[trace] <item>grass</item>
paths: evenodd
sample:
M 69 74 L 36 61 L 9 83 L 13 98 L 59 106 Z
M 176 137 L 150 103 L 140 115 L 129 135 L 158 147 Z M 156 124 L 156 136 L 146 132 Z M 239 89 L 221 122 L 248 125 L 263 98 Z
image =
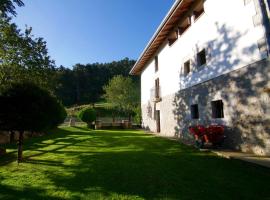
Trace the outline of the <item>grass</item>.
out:
M 200 152 L 190 147 L 187 147 L 176 142 L 152 136 L 140 131 L 91 131 L 83 127 L 75 128 L 60 128 L 41 138 L 32 138 L 25 142 L 24 147 L 25 162 L 17 166 L 15 146 L 8 146 L 8 153 L 5 157 L 0 159 L 0 199 L 95 199 L 200 199 L 261 199 L 270 199 L 270 169 L 235 160 L 229 160 L 218 157 L 210 153 Z

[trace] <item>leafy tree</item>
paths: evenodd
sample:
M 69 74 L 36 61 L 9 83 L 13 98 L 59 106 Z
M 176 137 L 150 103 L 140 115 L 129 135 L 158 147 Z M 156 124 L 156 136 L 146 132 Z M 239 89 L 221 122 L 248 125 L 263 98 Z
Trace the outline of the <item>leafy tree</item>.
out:
M 61 67 L 56 70 L 56 96 L 63 101 L 64 105 L 68 106 L 76 104 L 93 104 L 101 100 L 103 93 L 104 95 L 103 86 L 107 84 L 110 79 L 117 75 L 122 75 L 126 77 L 129 75 L 129 72 L 135 62 L 134 60 L 130 60 L 127 58 L 124 59 L 119 61 L 115 61 L 108 63 L 96 63 L 83 65 L 81 64 L 76 64 L 72 69 Z M 139 77 L 132 76 L 132 78 L 139 86 Z
M 1 0 L 0 3 L 0 17 L 7 17 L 9 13 L 14 16 L 18 15 L 17 14 L 15 10 L 16 9 L 15 4 L 20 7 L 23 6 L 24 6 L 24 4 L 22 0 Z
M 129 117 L 129 121 L 131 121 L 131 117 L 134 111 L 138 106 L 140 101 L 139 99 L 140 95 L 140 91 L 138 85 L 134 83 L 130 77 L 124 77 L 120 75 L 116 76 L 110 80 L 108 85 L 104 86 L 105 95 L 104 96 L 107 101 L 108 102 L 122 110 L 127 113 Z
M 14 82 L 30 81 L 42 87 L 53 91 L 54 85 L 55 85 L 54 78 L 55 71 L 54 66 L 54 61 L 50 57 L 47 50 L 46 43 L 42 38 L 35 38 L 32 34 L 32 28 L 26 28 L 23 34 L 17 27 L 16 24 L 12 23 L 10 18 L 0 18 L 0 83 L 0 87 L 5 87 Z
M 88 124 L 88 127 L 91 127 L 92 123 L 96 120 L 96 112 L 94 108 L 90 107 L 87 107 L 83 109 L 78 113 L 78 118 L 84 122 Z
M 14 83 L 7 87 L 2 90 L 0 94 L 0 130 L 4 130 L 13 132 L 15 131 L 19 131 L 18 154 L 18 162 L 22 161 L 22 152 L 23 135 L 25 131 L 35 132 L 42 131 L 55 127 L 59 124 L 62 123 L 66 116 L 66 113 L 64 108 L 55 97 L 54 97 L 47 91 L 43 89 L 32 83 L 24 82 L 26 83 Z
M 141 125 L 142 119 L 142 117 L 141 108 L 139 104 L 134 110 L 134 120 L 136 124 Z
M 56 69 L 55 74 L 55 93 L 58 98 L 62 101 L 64 105 L 68 106 L 73 105 L 77 103 L 76 98 L 76 82 L 74 74 L 72 70 L 72 69 L 65 68 L 62 66 L 59 67 L 61 68 Z

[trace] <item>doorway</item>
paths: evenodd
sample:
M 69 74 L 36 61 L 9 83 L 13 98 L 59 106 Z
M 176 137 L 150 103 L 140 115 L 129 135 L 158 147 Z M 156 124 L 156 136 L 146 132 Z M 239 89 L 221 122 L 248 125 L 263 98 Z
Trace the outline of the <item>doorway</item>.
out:
M 156 110 L 156 129 L 157 133 L 160 133 L 161 130 L 160 125 L 160 110 Z

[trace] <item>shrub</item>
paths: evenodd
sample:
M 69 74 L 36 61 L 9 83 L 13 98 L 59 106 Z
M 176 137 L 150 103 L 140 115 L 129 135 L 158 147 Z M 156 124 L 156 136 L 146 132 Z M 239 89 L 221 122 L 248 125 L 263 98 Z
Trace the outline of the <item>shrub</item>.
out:
M 108 107 L 95 107 L 96 113 L 98 117 L 126 117 L 126 113 L 120 109 L 116 107 L 110 106 Z
M 0 130 L 13 131 L 18 131 L 20 134 L 18 148 L 18 162 L 22 161 L 22 151 L 23 133 L 26 131 L 34 132 L 35 131 L 44 131 L 55 127 L 64 121 L 66 114 L 64 107 L 59 102 L 59 101 L 46 90 L 39 87 L 32 83 L 26 82 L 24 83 L 14 83 L 7 87 L 3 89 L 0 93 Z
M 96 113 L 95 109 L 91 108 L 92 107 L 88 107 L 83 109 L 78 113 L 78 118 L 84 122 L 88 124 L 89 127 L 91 127 L 91 125 L 96 119 Z

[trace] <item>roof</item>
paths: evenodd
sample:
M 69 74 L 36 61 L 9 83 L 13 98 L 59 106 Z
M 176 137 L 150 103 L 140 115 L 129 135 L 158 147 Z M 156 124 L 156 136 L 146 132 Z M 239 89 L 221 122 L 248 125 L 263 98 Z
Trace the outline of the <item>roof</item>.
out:
M 139 75 L 144 69 L 149 61 L 155 54 L 159 48 L 163 43 L 166 39 L 181 17 L 183 17 L 189 9 L 190 5 L 196 1 L 194 0 L 176 0 L 172 7 L 169 11 L 165 18 L 163 20 L 144 50 L 130 72 L 131 75 Z

